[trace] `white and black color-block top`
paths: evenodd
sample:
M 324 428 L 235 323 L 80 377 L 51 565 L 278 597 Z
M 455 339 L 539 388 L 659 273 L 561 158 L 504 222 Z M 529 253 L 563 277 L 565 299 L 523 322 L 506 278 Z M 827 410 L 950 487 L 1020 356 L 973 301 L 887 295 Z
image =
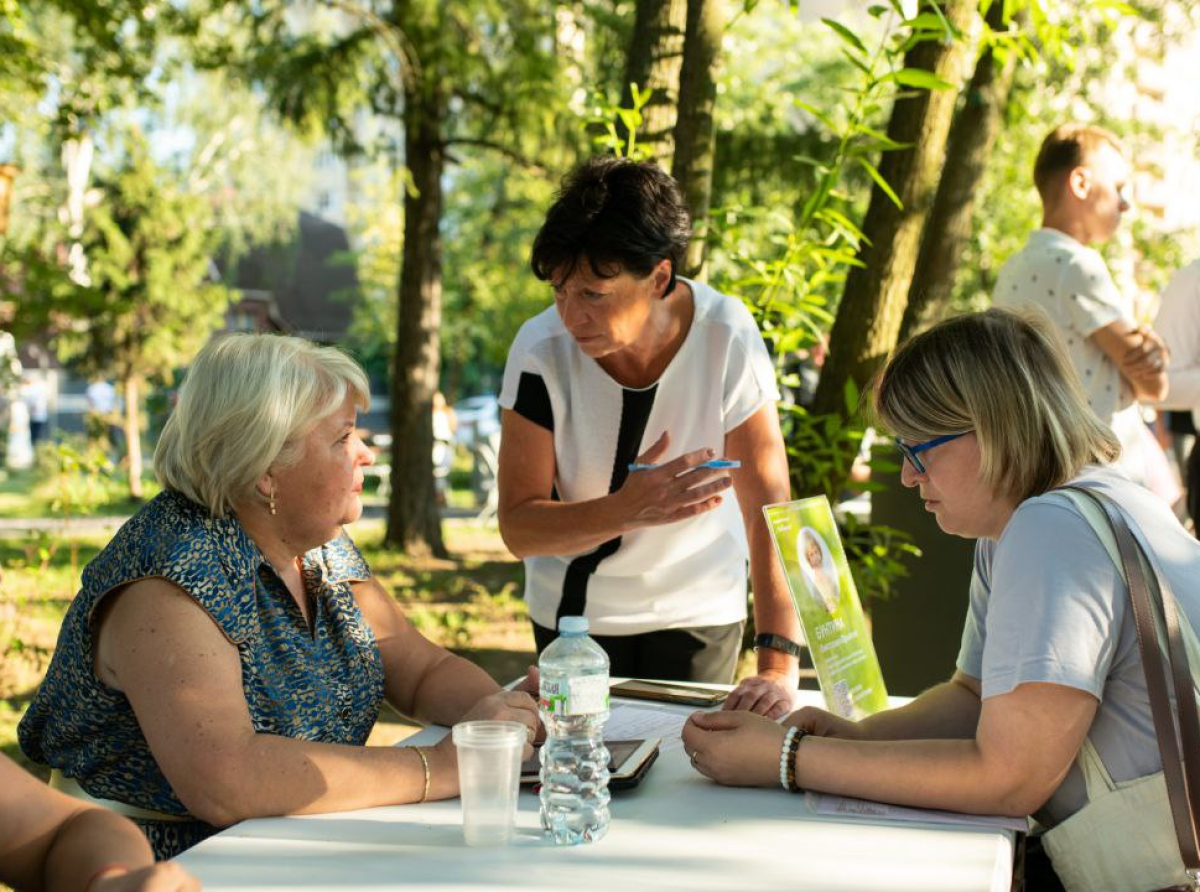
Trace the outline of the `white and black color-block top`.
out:
M 683 280 L 693 290 L 695 307 L 692 324 L 677 354 L 655 385 L 642 389 L 624 388 L 580 350 L 553 306 L 524 324 L 510 349 L 499 404 L 553 432 L 556 460 L 554 498 L 572 502 L 596 499 L 621 488 L 630 464 L 667 430 L 672 442 L 666 460 L 706 446 L 723 455 L 725 436 L 779 396 L 771 361 L 753 318 L 742 303 L 700 283 Z M 736 498 L 727 497 L 717 510 L 674 524 L 644 528 L 615 538 L 584 554 L 527 557 L 525 595 L 532 620 L 546 628 L 556 628 L 558 615 L 587 615 L 593 635 L 618 635 L 738 622 L 746 617 L 746 537 Z

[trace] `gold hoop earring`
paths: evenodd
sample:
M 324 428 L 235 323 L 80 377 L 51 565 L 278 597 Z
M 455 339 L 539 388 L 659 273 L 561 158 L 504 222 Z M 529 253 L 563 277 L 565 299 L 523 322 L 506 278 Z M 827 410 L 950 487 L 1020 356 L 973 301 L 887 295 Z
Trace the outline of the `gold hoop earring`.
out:
M 277 513 L 275 495 L 275 486 L 273 480 L 269 497 L 269 506 L 270 514 L 274 517 Z

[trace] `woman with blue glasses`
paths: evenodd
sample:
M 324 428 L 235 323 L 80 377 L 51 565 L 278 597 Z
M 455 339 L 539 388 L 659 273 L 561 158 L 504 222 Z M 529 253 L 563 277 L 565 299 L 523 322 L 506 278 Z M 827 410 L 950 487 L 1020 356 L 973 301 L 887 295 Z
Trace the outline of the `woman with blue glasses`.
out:
M 683 736 L 697 770 L 722 783 L 807 789 L 932 809 L 1035 817 L 1057 876 L 1070 889 L 1154 889 L 1186 883 L 1163 779 L 1163 769 L 1126 579 L 1083 494 L 1053 491 L 1068 484 L 1111 499 L 1172 588 L 1186 639 L 1200 619 L 1200 547 L 1157 497 L 1108 466 L 1120 453 L 1115 436 L 1091 411 L 1078 381 L 1049 323 L 998 309 L 946 321 L 906 343 L 888 364 L 875 388 L 875 410 L 904 453 L 902 484 L 915 489 L 944 532 L 978 540 L 968 613 L 954 676 L 905 705 L 854 723 L 813 707 L 796 711 L 780 725 L 743 712 L 693 715 Z

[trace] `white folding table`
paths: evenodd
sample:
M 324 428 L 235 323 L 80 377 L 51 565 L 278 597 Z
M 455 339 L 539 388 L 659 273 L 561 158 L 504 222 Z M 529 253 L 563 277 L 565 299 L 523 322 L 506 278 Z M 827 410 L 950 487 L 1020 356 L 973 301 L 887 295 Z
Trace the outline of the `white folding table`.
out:
M 819 816 L 809 811 L 804 797 L 778 790 L 719 787 L 694 771 L 681 747 L 666 748 L 637 789 L 614 792 L 612 826 L 601 842 L 575 847 L 556 847 L 540 836 L 537 795 L 521 791 L 516 842 L 506 848 L 469 848 L 462 842 L 459 800 L 310 816 L 248 820 L 227 829 L 183 854 L 177 861 L 201 879 L 206 890 L 375 890 L 394 887 L 441 892 L 487 888 L 619 892 L 659 889 L 723 892 L 738 890 L 911 890 L 915 892 L 1000 892 L 1010 887 L 1016 833 L 993 828 L 888 822 Z M 433 742 L 445 730 L 429 728 L 407 742 Z

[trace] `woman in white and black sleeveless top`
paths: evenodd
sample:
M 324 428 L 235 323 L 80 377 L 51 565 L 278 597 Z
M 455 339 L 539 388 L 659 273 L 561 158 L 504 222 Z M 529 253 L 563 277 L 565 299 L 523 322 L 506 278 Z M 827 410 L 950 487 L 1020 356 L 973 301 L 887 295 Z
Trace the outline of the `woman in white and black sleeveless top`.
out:
M 554 305 L 524 324 L 510 350 L 501 396 L 500 530 L 510 550 L 525 560 L 527 598 L 539 651 L 555 638 L 558 617 L 583 614 L 611 658 L 613 675 L 727 682 L 733 679 L 746 613 L 746 563 L 754 589 L 759 673 L 736 690 L 726 705 L 776 715 L 788 709 L 797 680 L 800 625 L 770 544 L 761 506 L 789 499 L 787 462 L 775 404 L 779 396 L 767 350 L 745 306 L 705 285 L 675 276 L 691 234 L 688 214 L 675 182 L 653 164 L 596 158 L 569 176 L 533 245 L 532 271 L 554 287 Z M 741 461 L 735 470 L 695 467 L 710 458 Z M 635 462 L 658 467 L 630 471 Z

